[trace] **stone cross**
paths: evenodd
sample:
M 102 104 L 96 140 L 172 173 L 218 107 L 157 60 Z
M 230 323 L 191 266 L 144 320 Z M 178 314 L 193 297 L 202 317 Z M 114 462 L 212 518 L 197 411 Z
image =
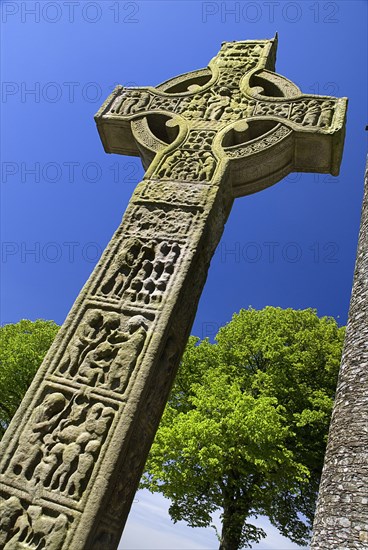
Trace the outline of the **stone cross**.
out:
M 262 190 L 295 170 L 337 174 L 342 154 L 346 99 L 305 95 L 290 81 L 274 72 L 277 38 L 270 40 L 226 42 L 207 68 L 183 75 L 155 87 L 125 89 L 117 86 L 95 117 L 106 152 L 141 156 L 147 174 L 136 188 L 120 225 L 70 312 L 4 438 L 0 466 L 0 546 L 6 550 L 21 548 L 57 550 L 107 550 L 116 548 L 186 343 L 212 256 L 219 241 L 234 198 Z

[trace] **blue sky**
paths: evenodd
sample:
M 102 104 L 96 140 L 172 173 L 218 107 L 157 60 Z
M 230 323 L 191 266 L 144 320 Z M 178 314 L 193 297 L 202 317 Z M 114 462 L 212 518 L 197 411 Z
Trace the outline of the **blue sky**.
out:
M 220 244 L 213 260 L 192 331 L 197 337 L 214 336 L 220 326 L 230 320 L 233 313 L 250 305 L 258 309 L 268 305 L 298 308 L 314 307 L 320 315 L 331 315 L 346 324 L 355 257 L 361 205 L 366 148 L 367 38 L 367 3 L 362 1 L 242 1 L 232 2 L 170 1 L 61 1 L 2 1 L 2 50 L 1 243 L 1 324 L 25 319 L 46 318 L 61 324 L 119 222 L 135 187 L 144 174 L 139 159 L 105 154 L 92 117 L 115 85 L 154 85 L 179 74 L 205 66 L 218 51 L 222 41 L 270 38 L 279 33 L 276 71 L 294 81 L 304 92 L 349 97 L 346 141 L 340 175 L 294 174 L 261 193 L 236 200 Z M 163 499 L 142 494 L 134 505 L 121 548 L 129 549 L 188 548 L 215 548 L 217 543 L 212 531 L 200 531 L 170 524 Z M 269 538 L 259 548 L 274 550 L 296 548 L 271 530 Z

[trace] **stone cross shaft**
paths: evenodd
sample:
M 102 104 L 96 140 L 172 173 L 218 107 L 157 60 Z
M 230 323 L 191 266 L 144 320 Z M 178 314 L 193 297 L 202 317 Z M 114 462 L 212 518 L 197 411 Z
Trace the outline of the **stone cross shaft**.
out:
M 146 173 L 134 192 L 122 222 L 75 303 L 4 438 L 0 466 L 0 548 L 107 550 L 116 549 L 191 328 L 212 255 L 219 241 L 234 198 L 267 188 L 294 170 L 337 174 L 342 153 L 346 99 L 305 95 L 292 82 L 274 72 L 277 39 L 225 43 L 207 68 L 183 75 L 155 87 L 129 88 L 117 87 L 95 117 L 106 152 L 141 156 Z

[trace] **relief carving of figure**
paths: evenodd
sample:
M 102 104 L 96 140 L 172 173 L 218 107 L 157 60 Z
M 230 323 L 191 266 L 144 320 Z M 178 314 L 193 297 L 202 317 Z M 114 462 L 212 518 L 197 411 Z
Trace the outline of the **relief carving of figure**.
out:
M 180 105 L 177 109 L 180 114 L 189 119 L 194 118 L 203 118 L 207 107 L 208 98 L 212 97 L 210 93 L 205 93 L 200 95 L 197 95 L 187 100 L 182 101 Z
M 183 151 L 177 151 L 166 159 L 158 172 L 158 176 L 162 179 L 168 179 L 188 181 L 209 181 L 213 174 L 216 162 L 214 156 L 209 151 L 205 151 L 202 155 L 193 153 L 185 150 Z
M 63 375 L 74 380 L 78 383 L 91 388 L 100 388 L 121 392 L 125 391 L 125 386 L 116 381 L 121 377 L 120 371 L 123 364 L 122 357 L 127 368 L 127 373 L 131 371 L 143 346 L 148 326 L 144 316 L 133 316 L 127 322 L 127 331 L 121 330 L 121 317 L 118 313 L 110 312 L 101 312 L 102 324 L 96 339 L 86 342 L 86 347 L 82 349 L 78 348 L 79 355 L 72 370 L 68 368 Z M 85 450 L 86 445 L 89 441 L 75 437 L 75 426 L 82 424 L 85 413 L 85 401 L 80 402 L 78 397 L 73 399 L 69 405 L 68 415 L 61 417 L 57 433 L 47 433 L 43 440 L 47 450 L 34 472 L 33 477 L 35 484 L 42 479 L 50 484 L 53 488 L 65 486 L 67 473 L 74 462 L 76 456 L 83 452 L 87 453 L 84 459 L 89 460 L 91 445 Z M 163 288 L 163 275 L 164 267 L 168 268 L 168 277 L 172 272 L 171 267 L 179 253 L 178 245 L 169 245 L 165 242 L 158 246 L 154 240 L 148 248 L 150 252 L 149 257 L 157 255 L 156 260 L 145 260 L 142 265 L 142 270 L 132 282 L 130 289 L 130 296 L 143 301 L 146 293 L 161 292 Z M 164 264 L 157 277 L 152 288 L 148 284 L 153 267 Z M 159 300 L 159 296 L 154 295 L 153 300 Z M 129 359 L 128 364 L 125 356 L 128 352 Z M 86 323 L 90 317 L 86 315 Z M 79 328 L 83 331 L 83 325 Z M 76 486 L 81 484 L 76 482 Z
M 123 115 L 129 115 L 138 112 L 147 108 L 150 100 L 150 94 L 146 92 L 136 91 L 130 91 L 128 94 L 126 93 L 121 96 L 112 107 L 111 112 L 116 114 Z
M 168 178 L 170 177 L 173 167 L 177 164 L 181 162 L 183 162 L 182 159 L 182 152 L 178 151 L 175 151 L 172 155 L 166 158 L 160 169 L 158 173 L 158 175 L 161 179 Z
M 320 104 L 317 100 L 313 100 L 309 102 L 306 113 L 305 114 L 302 123 L 304 125 L 313 125 L 313 126 L 317 124 L 321 110 Z
M 160 255 L 154 267 L 154 274 L 151 295 L 152 302 L 153 301 L 161 302 L 163 294 L 167 287 L 170 278 L 174 271 L 174 266 L 180 253 L 180 249 L 179 245 L 175 243 L 171 246 L 167 243 L 163 242 L 160 248 Z
M 12 459 L 11 468 L 16 475 L 22 474 L 28 479 L 30 479 L 29 469 L 34 468 L 35 463 L 37 462 L 42 451 L 43 439 L 52 430 L 59 420 L 61 412 L 65 409 L 67 403 L 65 397 L 60 393 L 56 392 L 47 395 L 43 402 L 35 408 L 26 427 L 21 433 L 17 449 Z
M 44 439 L 42 451 L 43 455 L 33 473 L 32 480 L 36 488 L 40 482 L 46 488 L 52 491 L 57 491 L 75 499 L 80 498 L 86 486 L 94 465 L 98 457 L 101 446 L 105 438 L 110 424 L 115 413 L 114 409 L 96 401 L 90 408 L 87 400 L 83 402 L 83 414 L 74 415 L 73 423 L 69 422 L 73 414 L 73 408 L 60 424 Z M 78 403 L 78 408 L 82 405 Z
M 75 336 L 67 348 L 66 355 L 59 368 L 62 373 L 68 368 L 72 371 L 77 367 L 82 351 L 95 341 L 97 335 L 102 325 L 103 317 L 101 313 L 95 309 L 87 312 L 81 325 L 77 328 Z
M 82 383 L 92 386 L 99 386 L 104 383 L 106 370 L 108 369 L 114 356 L 115 349 L 113 344 L 108 341 L 103 341 L 95 348 L 88 352 L 80 366 L 78 373 L 77 380 Z
M 66 440 L 63 441 L 63 435 L 62 432 L 56 435 L 60 440 L 50 451 L 50 455 L 54 456 L 53 464 L 57 464 L 59 459 L 62 461 L 53 473 L 49 484 L 51 488 L 61 490 L 65 487 L 67 477 L 68 479 L 73 468 L 73 463 L 77 461 L 79 456 L 82 451 L 82 445 L 85 441 L 83 435 L 78 437 L 74 440 L 70 441 Z M 46 454 L 45 458 L 47 458 Z M 45 483 L 46 479 L 44 479 Z
M 124 392 L 126 388 L 137 361 L 139 355 L 142 350 L 146 337 L 147 327 L 146 320 L 142 315 L 137 315 L 128 320 L 128 332 L 125 336 L 125 340 L 119 346 L 117 354 L 109 370 L 107 384 L 110 389 L 114 390 L 118 389 L 120 392 Z
M 318 100 L 314 100 L 304 101 L 300 102 L 294 105 L 291 118 L 293 121 L 301 124 L 305 126 L 316 126 L 321 119 L 322 125 L 325 125 L 327 120 L 333 117 L 330 111 L 329 102 L 324 102 L 321 104 Z M 327 104 L 323 106 L 324 111 L 322 115 L 322 107 L 324 103 Z
M 18 518 L 23 512 L 23 508 L 20 501 L 18 497 L 12 496 L 6 500 L 3 500 L 0 504 L 0 548 L 4 548 L 6 541 L 9 532 L 11 532 Z
M 198 166 L 198 179 L 201 181 L 209 181 L 212 177 L 214 171 L 215 165 L 215 160 L 211 153 L 206 152 L 203 156 L 203 165 L 199 168 Z
M 103 313 L 97 310 L 88 310 L 74 337 L 69 344 L 66 350 L 65 355 L 61 362 L 59 369 L 61 373 L 73 378 L 75 377 L 81 366 L 94 360 L 96 369 L 95 372 L 98 379 L 98 369 L 108 355 L 109 345 L 109 339 L 116 337 L 119 331 L 120 321 L 120 316 L 115 312 Z M 90 382 L 89 378 L 81 381 L 88 383 Z
M 69 494 L 75 494 L 80 495 L 82 494 L 83 482 L 89 475 L 92 469 L 97 455 L 99 450 L 100 444 L 99 439 L 93 439 L 88 441 L 85 447 L 84 452 L 79 455 L 79 457 L 76 469 L 73 474 L 69 477 L 68 484 L 65 491 Z
M 123 291 L 130 274 L 139 257 L 146 250 L 142 249 L 142 243 L 139 239 L 131 238 L 133 239 L 128 239 L 123 248 L 117 255 L 110 266 L 101 287 L 102 293 L 107 296 L 120 296 Z
M 26 538 L 32 533 L 32 517 L 37 518 L 38 513 L 42 513 L 42 509 L 38 506 L 30 506 L 27 512 L 25 512 L 20 516 L 18 518 L 14 526 L 13 532 L 14 534 L 4 547 L 4 550 L 18 550 L 22 548 L 32 548 L 25 543 Z M 24 547 L 21 543 L 24 542 Z
M 221 87 L 216 94 L 214 91 L 213 94 L 208 100 L 208 104 L 205 115 L 205 118 L 211 120 L 220 120 L 224 112 L 225 108 L 230 106 L 231 100 L 231 91 L 225 87 Z
M 329 127 L 331 124 L 334 112 L 334 102 L 332 101 L 327 100 L 322 102 L 321 107 L 321 113 L 318 122 L 318 126 L 319 126 L 323 128 Z
M 4 550 L 39 550 L 43 549 L 52 550 L 59 550 L 65 537 L 68 520 L 67 516 L 63 513 L 59 514 L 56 518 L 44 513 L 42 507 L 37 505 L 30 505 L 27 510 L 22 509 L 21 513 L 10 533 L 11 537 L 5 545 L 1 546 Z

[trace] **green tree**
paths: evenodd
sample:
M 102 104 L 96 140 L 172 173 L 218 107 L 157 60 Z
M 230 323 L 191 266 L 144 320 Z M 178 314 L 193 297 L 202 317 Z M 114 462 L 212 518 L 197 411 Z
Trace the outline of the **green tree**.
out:
M 263 311 L 241 310 L 227 325 L 220 329 L 214 344 L 190 337 L 179 372 L 146 465 L 146 472 L 141 485 L 153 492 L 160 492 L 171 500 L 170 514 L 174 522 L 184 520 L 192 527 L 212 525 L 212 513 L 220 509 L 222 520 L 219 550 L 235 550 L 250 546 L 266 535 L 249 520 L 264 514 L 282 534 L 298 544 L 305 545 L 309 541 L 341 355 L 344 332 L 331 317 L 318 318 L 314 309 L 298 310 L 267 307 Z
M 59 330 L 59 326 L 52 321 L 37 320 L 33 322 L 29 320 L 23 320 L 14 324 L 8 324 L 0 327 L 0 440 L 20 403 L 45 355 Z

